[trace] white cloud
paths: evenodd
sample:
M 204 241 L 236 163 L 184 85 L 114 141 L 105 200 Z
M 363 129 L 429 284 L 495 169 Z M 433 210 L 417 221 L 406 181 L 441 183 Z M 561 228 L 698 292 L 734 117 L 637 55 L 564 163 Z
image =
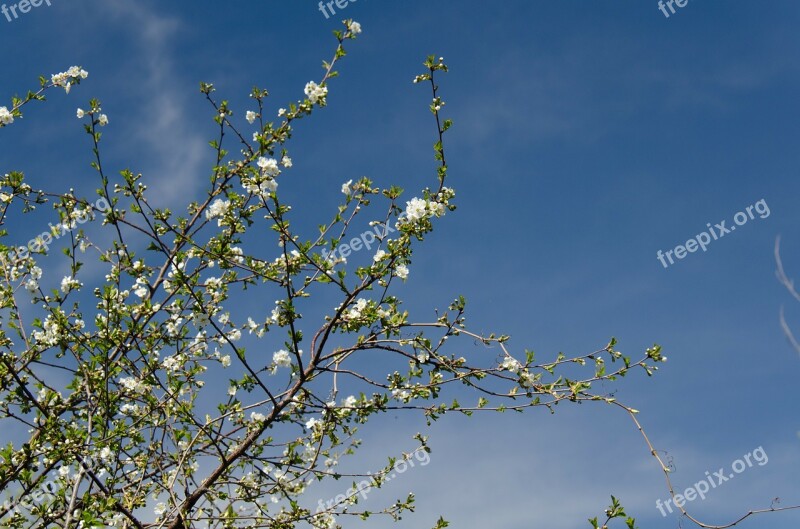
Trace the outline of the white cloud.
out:
M 131 92 L 125 95 L 131 99 L 133 114 L 138 117 L 146 115 L 146 119 L 129 120 L 126 125 L 135 124 L 133 129 L 127 128 L 126 133 L 141 145 L 146 157 L 131 161 L 132 170 L 143 172 L 143 181 L 148 187 L 148 199 L 158 205 L 186 203 L 186 196 L 192 196 L 194 190 L 207 183 L 205 165 L 212 160 L 205 136 L 194 129 L 186 101 L 189 96 L 196 96 L 198 92 L 185 93 L 185 85 L 180 82 L 175 64 L 172 36 L 181 29 L 181 23 L 176 19 L 166 17 L 141 4 L 133 3 L 98 3 L 122 30 L 128 32 L 140 51 L 132 61 L 144 75 L 131 84 Z

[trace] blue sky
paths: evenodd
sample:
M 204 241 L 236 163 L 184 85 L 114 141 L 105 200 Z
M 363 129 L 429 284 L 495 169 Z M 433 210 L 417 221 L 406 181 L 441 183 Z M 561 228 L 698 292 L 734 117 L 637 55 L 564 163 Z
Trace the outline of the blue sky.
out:
M 516 351 L 531 347 L 541 355 L 589 353 L 616 336 L 623 352 L 635 356 L 657 341 L 670 359 L 654 378 L 630 377 L 619 384 L 618 396 L 636 409 L 654 444 L 674 457 L 676 489 L 684 488 L 762 445 L 770 463 L 750 469 L 690 506 L 692 514 L 709 523 L 725 523 L 780 496 L 783 505 L 799 504 L 800 416 L 795 405 L 800 359 L 782 335 L 777 312 L 785 304 L 789 321 L 800 331 L 800 309 L 776 281 L 772 253 L 775 237 L 781 233 L 787 273 L 800 277 L 799 181 L 800 85 L 800 6 L 795 2 L 690 2 L 667 19 L 653 1 L 407 1 L 361 0 L 327 20 L 312 1 L 119 3 L 54 0 L 10 22 L 0 17 L 4 70 L 0 85 L 0 104 L 36 85 L 36 78 L 81 64 L 91 76 L 68 95 L 53 91 L 47 103 L 28 106 L 25 117 L 0 133 L 0 171 L 22 170 L 38 185 L 90 191 L 94 186 L 89 147 L 74 110 L 98 96 L 112 123 L 104 130 L 106 166 L 142 172 L 156 198 L 174 206 L 203 191 L 212 161 L 213 113 L 197 90 L 199 81 L 212 82 L 240 117 L 251 106 L 247 95 L 254 84 L 268 89 L 274 109 L 300 97 L 304 82 L 321 77 L 320 60 L 330 58 L 339 19 L 354 18 L 364 26 L 330 85 L 329 106 L 299 123 L 292 141 L 293 175 L 284 197 L 313 228 L 315 211 L 334 209 L 342 182 L 367 174 L 379 185 L 399 184 L 411 195 L 433 181 L 432 128 L 427 91 L 410 83 L 427 54 L 443 55 L 452 71 L 440 80 L 447 116 L 456 122 L 445 143 L 458 207 L 415 252 L 411 274 L 401 293 L 411 310 L 422 316 L 464 294 L 473 331 L 509 333 Z M 606 406 L 581 406 L 519 415 L 444 419 L 431 430 L 432 462 L 397 479 L 398 492 L 418 491 L 418 512 L 400 522 L 399 527 L 431 526 L 440 513 L 458 526 L 586 528 L 585 519 L 601 513 L 611 493 L 621 497 L 642 528 L 676 528 L 675 518 L 662 518 L 654 503 L 668 496 L 661 473 L 629 419 Z M 366 448 L 353 469 L 379 469 L 388 450 L 409 450 L 418 420 L 391 417 L 362 431 Z M 763 199 L 771 211 L 665 269 L 655 258 L 707 229 Z M 800 511 L 749 519 L 742 527 L 796 528 Z M 12 223 L 9 237 L 21 243 L 40 230 Z

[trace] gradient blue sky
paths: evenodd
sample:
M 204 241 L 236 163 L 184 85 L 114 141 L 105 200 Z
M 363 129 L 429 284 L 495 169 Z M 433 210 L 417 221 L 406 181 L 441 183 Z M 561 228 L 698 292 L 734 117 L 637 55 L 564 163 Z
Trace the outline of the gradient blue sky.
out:
M 383 187 L 396 182 L 411 193 L 431 183 L 433 133 L 427 91 L 410 83 L 427 54 L 443 55 L 452 71 L 440 80 L 447 116 L 455 122 L 446 144 L 457 207 L 417 251 L 404 295 L 411 311 L 445 306 L 459 293 L 468 299 L 473 330 L 511 334 L 514 349 L 533 348 L 542 356 L 601 349 L 613 334 L 626 354 L 636 356 L 657 341 L 670 359 L 654 378 L 630 377 L 619 384 L 618 397 L 642 411 L 640 418 L 655 444 L 674 457 L 676 489 L 684 488 L 762 445 L 770 463 L 750 469 L 690 506 L 693 514 L 709 523 L 724 523 L 779 496 L 783 505 L 800 503 L 800 419 L 795 400 L 800 359 L 781 334 L 777 311 L 786 303 L 788 320 L 800 331 L 800 310 L 774 278 L 774 238 L 781 233 L 788 272 L 800 278 L 800 230 L 798 226 L 800 107 L 800 5 L 790 0 L 762 2 L 695 0 L 666 19 L 653 0 L 358 1 L 328 21 L 311 1 L 225 2 L 117 2 L 53 0 L 10 23 L 0 17 L 3 58 L 0 104 L 36 85 L 36 78 L 82 64 L 91 76 L 69 95 L 53 91 L 47 103 L 28 106 L 25 117 L 0 133 L 0 171 L 24 170 L 33 183 L 88 191 L 95 186 L 87 140 L 74 111 L 98 96 L 112 123 L 104 130 L 106 166 L 141 171 L 157 198 L 174 206 L 203 190 L 212 161 L 213 115 L 198 90 L 198 81 L 212 82 L 240 115 L 251 106 L 247 95 L 254 83 L 269 89 L 274 109 L 300 97 L 304 82 L 321 77 L 320 60 L 330 58 L 337 21 L 350 16 L 364 25 L 330 86 L 329 107 L 298 123 L 292 146 L 294 183 L 283 191 L 299 215 L 336 207 L 341 182 L 367 174 Z M 418 512 L 397 527 L 431 526 L 440 513 L 459 527 L 587 528 L 586 518 L 601 513 L 613 492 L 647 529 L 677 528 L 677 519 L 660 517 L 654 501 L 668 497 L 663 477 L 628 417 L 604 406 L 582 406 L 518 415 L 444 419 L 431 430 L 431 465 L 411 470 L 374 497 L 388 502 L 409 489 L 419 493 Z M 419 420 L 392 417 L 362 431 L 366 448 L 352 468 L 375 470 L 389 450 L 409 450 Z M 771 211 L 665 270 L 655 257 L 733 215 L 763 198 Z M 800 511 L 752 518 L 741 527 L 797 528 Z M 41 229 L 11 225 L 11 238 L 20 243 Z

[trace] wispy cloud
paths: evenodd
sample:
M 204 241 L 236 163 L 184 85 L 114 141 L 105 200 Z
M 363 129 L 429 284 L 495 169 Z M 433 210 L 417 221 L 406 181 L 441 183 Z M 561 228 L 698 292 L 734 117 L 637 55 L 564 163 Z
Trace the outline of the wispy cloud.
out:
M 139 52 L 133 59 L 145 75 L 131 85 L 137 87 L 130 94 L 138 114 L 147 118 L 132 121 L 135 125 L 129 132 L 134 142 L 138 142 L 147 154 L 146 158 L 135 162 L 145 164 L 135 169 L 143 172 L 150 192 L 148 198 L 159 205 L 172 204 L 177 198 L 183 201 L 205 182 L 204 163 L 208 161 L 209 153 L 205 137 L 194 130 L 186 102 L 186 95 L 178 83 L 171 37 L 181 29 L 181 21 L 166 17 L 141 4 L 133 3 L 97 3 L 103 11 L 109 14 L 119 29 L 129 33 Z

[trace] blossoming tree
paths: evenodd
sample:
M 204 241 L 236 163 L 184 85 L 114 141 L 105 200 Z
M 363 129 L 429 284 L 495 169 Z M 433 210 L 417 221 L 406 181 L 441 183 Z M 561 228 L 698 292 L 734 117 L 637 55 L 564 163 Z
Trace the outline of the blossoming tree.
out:
M 2 219 L 50 202 L 61 223 L 23 248 L 2 247 L 3 279 L 0 289 L 0 417 L 5 431 L 21 434 L 0 449 L 0 487 L 8 496 L 0 511 L 0 526 L 15 528 L 56 527 L 180 528 L 201 527 L 337 527 L 343 516 L 371 516 L 359 503 L 358 477 L 338 471 L 337 460 L 358 450 L 357 428 L 388 409 L 420 413 L 432 421 L 444 415 L 557 406 L 561 402 L 601 401 L 635 414 L 612 397 L 592 390 L 597 381 L 612 381 L 634 369 L 651 374 L 665 358 L 656 345 L 635 361 L 618 352 L 615 339 L 590 354 L 536 361 L 532 351 L 511 352 L 507 336 L 473 334 L 465 324 L 465 300 L 459 297 L 429 319 L 415 320 L 401 304 L 402 283 L 410 273 L 413 252 L 440 219 L 456 209 L 442 140 L 452 122 L 443 118 L 437 76 L 448 70 L 442 58 L 429 57 L 415 81 L 431 89 L 436 170 L 429 187 L 407 201 L 401 188 L 378 189 L 367 177 L 341 185 L 342 201 L 313 234 L 298 232 L 279 189 L 282 173 L 291 167 L 290 138 L 297 121 L 324 107 L 336 63 L 345 55 L 344 44 L 362 31 L 356 21 L 335 32 L 338 46 L 320 81 L 307 83 L 304 98 L 268 116 L 265 89 L 252 90 L 254 108 L 237 115 L 225 101 L 217 102 L 211 83 L 200 88 L 214 110 L 216 163 L 205 196 L 178 213 L 151 205 L 142 175 L 127 170 L 111 177 L 101 160 L 101 129 L 110 122 L 96 99 L 77 112 L 92 142 L 99 200 L 31 188 L 20 171 L 2 176 Z M 68 92 L 89 74 L 76 67 L 42 81 L 39 90 L 0 108 L 0 126 L 11 126 L 30 102 L 43 100 L 47 91 L 60 87 Z M 57 289 L 46 290 L 45 254 L 59 236 L 69 270 Z M 353 486 L 333 502 L 319 503 L 306 490 L 314 480 L 342 479 Z M 351 255 L 337 250 L 360 223 L 378 229 L 370 233 L 374 250 Z M 319 310 L 320 292 L 335 293 L 340 299 L 319 322 L 302 320 L 303 311 Z M 603 517 L 589 521 L 596 529 L 619 517 L 632 529 L 634 524 L 615 498 Z M 275 299 L 263 310 L 239 315 L 240 299 Z M 414 496 L 387 505 L 380 513 L 396 518 L 413 506 Z M 397 454 L 369 484 L 380 488 L 395 462 L 412 457 Z M 364 369 L 363 355 L 380 355 L 382 375 Z M 84 272 L 84 264 L 99 261 L 106 275 Z M 430 452 L 428 437 L 417 433 L 418 451 Z M 264 250 L 264 234 L 271 234 L 275 243 Z M 227 151 L 231 139 L 239 152 Z

